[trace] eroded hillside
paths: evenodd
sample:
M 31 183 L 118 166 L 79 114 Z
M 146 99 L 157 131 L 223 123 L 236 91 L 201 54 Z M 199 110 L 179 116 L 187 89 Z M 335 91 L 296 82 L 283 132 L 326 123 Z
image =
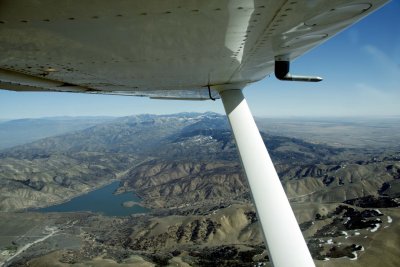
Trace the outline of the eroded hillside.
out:
M 16 236 L 37 236 L 42 238 L 40 249 L 31 244 L 39 240 L 4 238 L 1 262 L 22 266 L 40 266 L 51 263 L 61 266 L 76 264 L 88 265 L 121 266 L 132 264 L 139 266 L 169 265 L 188 266 L 251 266 L 268 263 L 268 254 L 264 248 L 246 180 L 242 173 L 234 143 L 225 117 L 214 113 L 197 114 L 186 113 L 162 116 L 144 115 L 117 119 L 79 131 L 37 141 L 2 151 L 0 155 L 1 211 L 15 211 L 62 202 L 115 180 L 121 181 L 117 193 L 133 191 L 142 199 L 141 204 L 152 209 L 150 213 L 125 217 L 109 217 L 91 213 L 56 213 L 52 214 L 3 212 L 1 220 L 4 234 L 12 229 Z M 362 266 L 370 262 L 380 266 L 374 257 L 383 253 L 380 265 L 397 266 L 399 262 L 398 254 L 399 240 L 394 238 L 399 230 L 400 215 L 399 206 L 400 151 L 350 149 L 343 146 L 339 148 L 320 143 L 311 143 L 295 138 L 261 133 L 269 150 L 313 256 L 318 266 Z M 36 222 L 30 226 L 22 222 L 31 219 Z M 16 228 L 12 222 L 17 220 L 22 221 Z M 30 249 L 20 251 L 26 244 L 30 244 Z

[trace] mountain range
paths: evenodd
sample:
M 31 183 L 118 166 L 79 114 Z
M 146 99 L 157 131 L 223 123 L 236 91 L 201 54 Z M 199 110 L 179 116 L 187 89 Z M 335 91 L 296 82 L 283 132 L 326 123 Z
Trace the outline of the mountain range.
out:
M 159 167 L 164 169 L 163 175 L 172 179 L 171 173 L 186 169 L 191 165 L 196 165 L 192 171 L 182 173 L 180 178 L 189 177 L 188 182 L 193 183 L 197 180 L 204 189 L 216 190 L 217 186 L 209 181 L 208 186 L 198 175 L 220 178 L 220 173 L 231 174 L 244 183 L 238 162 L 237 152 L 225 117 L 214 113 L 197 114 L 183 113 L 174 115 L 143 115 L 120 118 L 92 125 L 93 121 L 89 121 L 85 129 L 47 138 L 0 151 L 0 181 L 2 185 L 0 201 L 0 209 L 7 210 L 45 206 L 71 198 L 76 194 L 82 193 L 102 185 L 113 179 L 122 179 L 125 190 L 134 189 L 142 194 L 136 183 L 130 181 L 132 176 L 148 178 L 144 173 Z M 311 144 L 298 139 L 271 135 L 263 133 L 263 137 L 279 170 L 283 172 L 294 164 L 327 162 L 331 158 L 347 152 L 343 149 L 334 148 L 321 144 Z M 224 191 L 230 187 L 224 187 L 218 192 L 219 197 L 227 196 Z M 231 186 L 243 193 L 248 187 Z M 210 196 L 211 192 L 204 192 L 202 196 Z M 203 168 L 208 168 L 207 173 L 202 173 Z M 196 174 L 195 168 L 200 168 Z
M 141 115 L 110 119 L 82 124 L 82 128 L 9 148 L 0 151 L 0 210 L 11 212 L 52 205 L 118 180 L 121 184 L 116 193 L 134 191 L 142 200 L 141 204 L 151 209 L 151 213 L 118 220 L 93 214 L 80 215 L 57 215 L 77 223 L 72 229 L 85 228 L 85 234 L 79 237 L 85 245 L 77 250 L 57 252 L 56 260 L 64 263 L 83 262 L 93 265 L 93 259 L 102 255 L 99 251 L 106 251 L 107 257 L 123 264 L 134 251 L 144 261 L 163 266 L 177 261 L 196 266 L 209 266 L 218 255 L 218 265 L 253 266 L 255 262 L 264 262 L 269 258 L 263 247 L 256 214 L 251 203 L 251 196 L 239 162 L 235 145 L 226 118 L 216 113 L 182 113 L 169 115 Z M 400 194 L 400 151 L 395 149 L 365 150 L 359 147 L 331 146 L 322 142 L 306 141 L 298 138 L 262 132 L 262 136 L 271 156 L 315 260 L 321 260 L 345 257 L 353 259 L 368 245 L 372 254 L 387 249 L 387 263 L 396 262 L 396 250 L 374 245 L 397 231 L 398 201 Z M 21 264 L 37 262 L 42 263 L 49 254 L 23 260 Z M 71 238 L 77 238 L 76 232 L 70 232 Z M 391 247 L 399 243 L 393 240 Z M 369 236 L 362 239 L 358 235 Z M 376 231 L 382 225 L 383 230 Z

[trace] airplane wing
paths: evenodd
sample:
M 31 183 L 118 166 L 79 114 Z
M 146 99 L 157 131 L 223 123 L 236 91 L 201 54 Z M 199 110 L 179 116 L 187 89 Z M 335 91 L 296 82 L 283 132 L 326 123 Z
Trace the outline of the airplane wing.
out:
M 304 267 L 315 266 L 311 256 L 272 162 L 241 90 L 248 84 L 262 79 L 274 70 L 277 77 L 284 80 L 319 81 L 318 77 L 293 76 L 289 74 L 289 63 L 293 60 L 381 6 L 387 0 L 292 0 L 284 1 L 242 0 L 148 0 L 144 1 L 124 0 L 113 1 L 103 0 L 62 1 L 42 0 L 29 1 L 19 0 L 1 0 L 0 7 L 0 88 L 18 91 L 53 91 L 131 95 L 175 99 L 213 99 L 221 97 L 237 145 L 243 168 L 247 178 L 271 261 L 275 267 Z
M 19 0 L 1 0 L 0 8 L 0 89 L 20 91 L 51 91 L 116 94 L 179 99 L 206 99 L 220 97 L 215 90 L 228 84 L 248 84 L 262 79 L 274 71 L 275 56 L 283 56 L 292 60 L 305 53 L 384 4 L 386 0 L 363 1 L 359 0 L 267 1 L 255 0 L 241 1 L 235 0 L 203 1 L 191 0 L 175 0 L 165 1 L 155 0 L 137 1 L 125 0 L 113 1 L 101 0 L 65 1 L 41 0 L 31 1 Z

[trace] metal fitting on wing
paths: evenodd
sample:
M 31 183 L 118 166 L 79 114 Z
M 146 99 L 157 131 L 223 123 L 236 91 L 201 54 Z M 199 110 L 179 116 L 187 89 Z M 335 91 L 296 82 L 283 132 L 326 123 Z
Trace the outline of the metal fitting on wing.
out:
M 275 75 L 279 80 L 292 81 L 314 82 L 319 82 L 323 80 L 321 77 L 313 76 L 302 76 L 292 75 L 289 73 L 290 69 L 290 61 L 286 60 L 281 57 L 276 57 L 275 60 Z

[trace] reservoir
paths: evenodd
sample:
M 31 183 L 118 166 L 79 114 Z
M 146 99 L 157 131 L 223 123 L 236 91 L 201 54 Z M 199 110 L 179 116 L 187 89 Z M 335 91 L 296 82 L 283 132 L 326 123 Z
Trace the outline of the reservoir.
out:
M 113 194 L 119 185 L 119 181 L 116 181 L 101 188 L 80 196 L 74 198 L 69 201 L 64 203 L 43 208 L 36 210 L 42 212 L 65 212 L 88 211 L 99 213 L 110 216 L 126 216 L 131 214 L 148 212 L 148 209 L 137 205 L 130 207 L 121 206 L 123 203 L 129 201 L 139 202 L 140 200 L 132 191 L 117 195 Z

